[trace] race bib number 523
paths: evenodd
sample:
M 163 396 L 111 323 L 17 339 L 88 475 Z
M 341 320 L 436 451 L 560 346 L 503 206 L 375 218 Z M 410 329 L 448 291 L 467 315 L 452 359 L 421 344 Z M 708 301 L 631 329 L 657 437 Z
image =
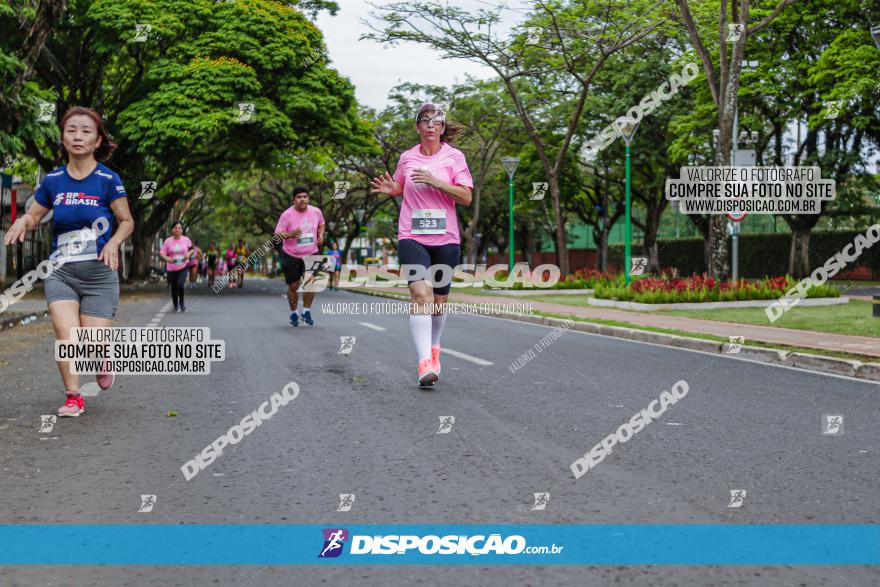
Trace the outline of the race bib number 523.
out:
M 422 209 L 413 211 L 411 232 L 414 234 L 446 234 L 446 214 L 444 210 L 440 209 Z

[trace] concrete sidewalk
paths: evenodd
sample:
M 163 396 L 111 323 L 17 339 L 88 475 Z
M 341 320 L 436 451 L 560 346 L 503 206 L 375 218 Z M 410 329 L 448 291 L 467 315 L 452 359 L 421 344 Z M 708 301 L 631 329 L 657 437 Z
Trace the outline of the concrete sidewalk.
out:
M 836 352 L 844 352 L 880 358 L 880 320 L 878 320 L 878 338 L 848 335 L 735 323 L 612 309 L 584 307 L 530 300 L 517 300 L 517 303 L 531 304 L 535 311 L 575 317 L 584 320 L 610 320 L 642 326 L 705 334 L 726 338 L 732 336 L 743 336 L 747 345 L 751 341 Z M 451 290 L 450 301 L 458 302 L 511 304 L 514 300 L 506 296 L 463 294 Z M 408 288 L 383 288 L 374 291 L 408 295 Z
M 21 321 L 29 316 L 45 317 L 48 313 L 42 282 L 38 282 L 32 291 L 22 298 L 9 305 L 0 315 L 0 330 L 5 330 L 17 326 Z M 154 283 L 148 280 L 142 281 L 121 284 L 121 298 L 133 293 L 154 292 L 163 292 L 167 287 L 164 280 Z

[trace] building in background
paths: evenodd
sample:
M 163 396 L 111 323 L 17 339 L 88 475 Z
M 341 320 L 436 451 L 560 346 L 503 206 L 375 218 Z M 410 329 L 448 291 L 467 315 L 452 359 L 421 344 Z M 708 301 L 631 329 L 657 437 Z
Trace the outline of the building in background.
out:
M 34 186 L 23 182 L 21 178 L 0 172 L 0 285 L 5 287 L 7 282 L 17 280 L 26 272 L 36 267 L 37 264 L 48 256 L 51 245 L 51 219 L 47 219 L 37 230 L 29 233 L 24 243 L 20 245 L 3 246 L 2 241 L 11 224 L 25 212 L 29 201 L 34 193 Z

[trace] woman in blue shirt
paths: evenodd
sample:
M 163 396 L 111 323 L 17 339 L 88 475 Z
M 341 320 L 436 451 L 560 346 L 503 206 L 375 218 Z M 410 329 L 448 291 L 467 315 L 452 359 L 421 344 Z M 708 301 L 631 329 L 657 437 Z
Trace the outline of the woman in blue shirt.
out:
M 68 163 L 48 174 L 37 188 L 35 201 L 25 214 L 11 226 L 4 244 L 23 242 L 27 231 L 34 230 L 49 210 L 53 210 L 52 252 L 62 262 L 45 279 L 45 293 L 57 340 L 69 340 L 71 327 L 111 327 L 116 312 L 119 296 L 118 267 L 119 247 L 132 232 L 133 224 L 125 189 L 118 175 L 100 162 L 108 160 L 116 146 L 104 127 L 102 117 L 94 109 L 73 106 L 65 114 L 61 122 L 62 148 Z M 60 417 L 75 417 L 84 412 L 84 401 L 79 391 L 79 375 L 71 374 L 68 361 L 58 361 L 58 367 L 65 387 L 66 403 L 57 411 Z M 113 373 L 98 373 L 97 382 L 102 389 L 108 389 L 114 381 Z M 117 226 L 113 232 L 114 218 Z
M 338 245 L 336 241 L 334 241 L 330 244 L 330 248 L 326 250 L 324 254 L 334 258 L 334 265 L 332 268 L 330 278 L 330 289 L 338 291 L 338 287 L 341 268 L 341 251 L 338 250 Z

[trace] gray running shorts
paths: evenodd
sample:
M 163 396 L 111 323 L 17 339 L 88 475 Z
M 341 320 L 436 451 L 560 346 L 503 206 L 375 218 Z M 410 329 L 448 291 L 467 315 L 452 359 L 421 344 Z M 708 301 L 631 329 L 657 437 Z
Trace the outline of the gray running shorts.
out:
M 68 262 L 51 273 L 45 280 L 45 294 L 48 305 L 60 300 L 71 300 L 80 302 L 80 314 L 102 318 L 113 319 L 117 310 L 119 298 L 119 283 L 117 273 L 98 260 Z

